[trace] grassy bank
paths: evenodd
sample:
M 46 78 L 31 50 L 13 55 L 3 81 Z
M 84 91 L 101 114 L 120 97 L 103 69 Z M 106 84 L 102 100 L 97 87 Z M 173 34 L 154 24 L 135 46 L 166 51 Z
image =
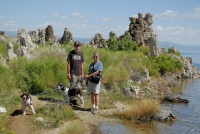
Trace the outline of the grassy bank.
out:
M 7 63 L 7 67 L 0 65 L 0 86 L 1 84 L 0 93 L 0 106 L 5 107 L 9 112 L 13 111 L 13 108 L 20 103 L 19 93 L 24 92 L 28 92 L 33 94 L 37 94 L 45 92 L 48 92 L 47 96 L 42 97 L 47 99 L 59 101 L 61 99 L 57 93 L 52 90 L 57 86 L 61 84 L 69 87 L 69 83 L 67 77 L 67 64 L 66 59 L 68 54 L 73 48 L 73 44 L 66 44 L 59 48 L 48 45 L 44 46 L 39 46 L 32 54 L 34 58 L 29 60 L 23 57 L 19 57 Z M 166 55 L 162 55 L 156 58 L 148 57 L 149 51 L 146 47 L 142 46 L 138 49 L 134 51 L 115 51 L 107 49 L 99 49 L 97 50 L 87 45 L 81 47 L 81 50 L 84 55 L 85 61 L 84 66 L 85 74 L 87 74 L 88 68 L 91 62 L 93 61 L 92 54 L 96 51 L 100 52 L 100 59 L 103 64 L 103 73 L 102 80 L 103 88 L 106 92 L 101 93 L 100 104 L 100 108 L 105 109 L 113 108 L 116 101 L 126 102 L 130 102 L 135 99 L 135 96 L 126 96 L 121 90 L 130 78 L 133 71 L 144 71 L 148 69 L 151 77 L 162 78 L 159 72 L 167 73 L 180 70 L 182 68 L 182 64 L 178 61 L 176 59 L 170 58 Z M 58 127 L 62 121 L 66 119 L 71 120 L 76 119 L 76 117 L 73 113 L 73 110 L 67 107 L 63 106 L 59 110 L 55 109 L 53 105 L 47 107 L 43 107 L 36 110 L 37 115 L 45 116 L 54 127 Z M 146 101 L 141 103 L 135 103 L 139 106 L 143 105 L 142 109 L 136 108 L 136 106 L 128 112 L 124 113 L 120 113 L 119 118 L 129 118 L 133 116 L 133 118 L 147 116 L 152 116 L 148 113 L 155 113 L 158 109 L 157 102 Z M 2 128 L 0 132 L 6 132 L 6 122 L 9 115 L 3 115 L 1 119 L 0 127 Z M 0 53 L 6 59 L 6 42 L 0 42 L 0 48 L 2 48 Z M 91 106 L 89 96 L 86 100 L 86 107 Z M 140 84 L 141 90 L 145 90 L 143 88 L 146 83 Z M 131 85 L 139 85 L 136 83 L 132 82 Z M 156 104 L 156 110 L 152 111 L 155 107 Z M 42 127 L 41 124 L 36 124 Z M 143 115 L 138 115 L 140 113 Z

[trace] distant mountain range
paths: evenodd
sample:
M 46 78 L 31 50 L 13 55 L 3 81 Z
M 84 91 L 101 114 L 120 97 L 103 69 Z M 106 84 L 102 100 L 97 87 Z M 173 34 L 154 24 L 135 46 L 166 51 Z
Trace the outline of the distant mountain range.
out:
M 159 47 L 162 48 L 166 48 L 166 50 L 169 48 L 174 47 L 178 50 L 180 51 L 195 52 L 200 52 L 200 44 L 199 46 L 195 45 L 183 45 L 171 42 L 160 42 L 159 40 L 158 44 L 159 42 Z M 93 38 L 84 38 L 74 37 L 74 39 L 79 41 L 85 44 L 88 44 L 91 40 Z M 4 31 L 7 36 L 15 37 L 16 36 L 18 32 L 16 31 Z M 58 39 L 62 38 L 58 36 L 57 36 Z
M 159 43 L 159 47 L 162 48 L 166 48 L 166 50 L 169 48 L 174 47 L 178 50 L 180 51 L 189 52 L 200 52 L 200 45 L 183 45 L 171 42 L 157 42 Z
M 6 34 L 5 35 L 12 37 L 15 37 L 17 35 L 18 31 L 2 31 Z

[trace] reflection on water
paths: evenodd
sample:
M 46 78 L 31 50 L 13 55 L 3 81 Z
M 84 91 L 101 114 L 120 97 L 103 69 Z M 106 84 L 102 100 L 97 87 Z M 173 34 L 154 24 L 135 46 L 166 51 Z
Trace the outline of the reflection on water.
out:
M 102 134 L 132 134 L 132 132 L 127 128 L 123 125 L 119 123 L 115 122 L 101 122 L 103 123 L 99 124 L 99 128 Z
M 132 134 L 159 134 L 157 127 L 156 129 L 156 124 L 151 122 L 143 123 L 138 123 L 132 122 L 130 123 L 129 121 L 129 124 L 127 124 L 130 128 L 130 129 L 132 132 Z
M 157 128 L 160 134 L 165 134 L 169 133 L 169 134 L 173 133 L 180 134 L 185 134 L 189 133 L 196 134 L 200 132 L 200 114 L 199 116 L 200 110 L 200 103 L 199 99 L 200 91 L 200 78 L 196 79 L 185 80 L 178 83 L 182 90 L 181 97 L 189 100 L 189 104 L 185 105 L 186 104 L 164 104 L 163 107 L 169 107 L 174 115 L 178 118 L 178 121 L 170 125 L 163 124 L 159 123 L 157 124 Z

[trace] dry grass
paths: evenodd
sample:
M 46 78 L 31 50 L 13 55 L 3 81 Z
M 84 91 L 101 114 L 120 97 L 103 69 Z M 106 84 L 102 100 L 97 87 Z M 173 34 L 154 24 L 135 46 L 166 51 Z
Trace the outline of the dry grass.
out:
M 75 122 L 71 122 L 68 126 L 67 124 L 67 127 L 62 127 L 64 128 L 60 129 L 59 134 L 79 134 L 83 132 L 84 132 L 84 127 L 81 127 L 80 124 L 82 122 L 78 121 L 73 121 Z
M 148 99 L 144 99 L 140 100 L 136 100 L 132 101 L 128 108 L 124 110 L 123 111 L 116 114 L 114 115 L 117 116 L 122 119 L 129 120 L 139 120 L 143 122 L 145 122 L 153 120 L 155 116 L 160 110 L 160 102 L 158 100 Z

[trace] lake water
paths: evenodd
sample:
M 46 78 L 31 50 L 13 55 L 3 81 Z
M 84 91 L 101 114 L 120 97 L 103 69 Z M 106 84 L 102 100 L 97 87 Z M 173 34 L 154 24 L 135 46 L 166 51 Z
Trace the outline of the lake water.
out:
M 181 84 L 179 85 L 182 89 L 180 93 L 181 97 L 189 100 L 189 104 L 185 105 L 186 104 L 179 104 L 173 105 L 172 104 L 164 105 L 171 109 L 173 114 L 178 118 L 178 121 L 174 123 L 170 124 L 163 124 L 161 123 L 157 124 L 157 132 L 160 134 L 199 134 L 200 132 L 200 78 L 196 78 L 198 79 L 191 79 L 182 81 L 178 84 Z M 197 67 L 200 71 L 200 53 L 196 52 L 181 52 L 181 55 L 185 57 L 191 57 L 193 61 L 193 65 Z

